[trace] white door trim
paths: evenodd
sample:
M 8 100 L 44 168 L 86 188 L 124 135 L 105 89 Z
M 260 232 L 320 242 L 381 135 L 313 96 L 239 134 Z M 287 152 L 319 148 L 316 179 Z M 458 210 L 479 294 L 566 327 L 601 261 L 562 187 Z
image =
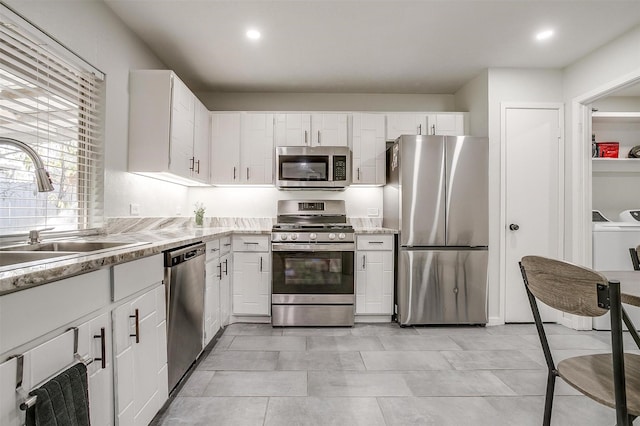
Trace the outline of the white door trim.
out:
M 564 124 L 564 105 L 560 103 L 513 102 L 501 102 L 501 136 L 500 147 L 501 154 L 500 200 L 500 254 L 500 271 L 499 275 L 500 297 L 500 309 L 499 320 L 503 323 L 505 322 L 506 300 L 506 247 L 505 243 L 506 235 L 506 120 L 506 114 L 508 109 L 549 109 L 558 111 L 560 131 L 558 149 L 558 170 L 559 176 L 558 207 L 558 222 L 560 238 L 558 240 L 558 252 L 563 254 L 564 242 L 564 193 L 564 135 L 565 131 Z M 558 317 L 558 322 L 561 322 L 562 318 Z

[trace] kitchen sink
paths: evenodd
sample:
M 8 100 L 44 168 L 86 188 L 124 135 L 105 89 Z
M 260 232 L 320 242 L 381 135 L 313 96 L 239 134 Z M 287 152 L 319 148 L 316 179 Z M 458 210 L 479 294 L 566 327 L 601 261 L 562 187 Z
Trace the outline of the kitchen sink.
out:
M 122 246 L 135 245 L 141 244 L 142 243 L 119 242 L 78 241 L 52 241 L 48 242 L 35 244 L 25 244 L 1 248 L 0 251 L 5 252 L 15 251 L 28 252 L 83 252 L 91 252 L 101 250 L 118 248 Z
M 27 266 L 22 264 L 30 263 L 32 262 L 53 259 L 69 255 L 69 253 L 63 252 L 42 252 L 32 251 L 28 252 L 22 251 L 10 251 L 3 253 L 0 257 L 0 267 L 11 266 Z

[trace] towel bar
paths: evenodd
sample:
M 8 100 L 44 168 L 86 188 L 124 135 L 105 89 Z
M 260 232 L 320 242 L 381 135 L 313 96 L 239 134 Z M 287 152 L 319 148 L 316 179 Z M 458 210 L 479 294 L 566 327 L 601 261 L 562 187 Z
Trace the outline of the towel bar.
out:
M 21 410 L 25 411 L 36 403 L 37 399 L 36 395 L 29 395 L 27 391 L 22 387 L 24 370 L 24 355 L 22 354 L 11 356 L 10 358 L 16 358 L 17 362 L 16 371 L 16 391 L 22 400 L 23 401 L 19 406 Z M 78 327 L 71 327 L 68 331 L 73 330 L 74 334 L 74 351 L 73 355 L 76 362 L 66 366 L 32 388 L 35 389 L 41 386 L 45 383 L 79 362 L 81 362 L 88 366 L 95 360 L 90 357 L 83 357 L 78 354 Z

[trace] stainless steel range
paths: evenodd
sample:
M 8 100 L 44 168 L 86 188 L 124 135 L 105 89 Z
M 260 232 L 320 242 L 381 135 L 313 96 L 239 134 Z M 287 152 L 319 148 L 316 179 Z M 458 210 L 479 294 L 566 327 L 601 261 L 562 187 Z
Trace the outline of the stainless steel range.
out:
M 352 326 L 354 322 L 354 255 L 355 247 L 353 229 L 347 222 L 345 204 L 343 200 L 278 200 L 277 222 L 272 231 L 272 268 L 273 272 L 272 287 L 272 325 L 277 326 Z

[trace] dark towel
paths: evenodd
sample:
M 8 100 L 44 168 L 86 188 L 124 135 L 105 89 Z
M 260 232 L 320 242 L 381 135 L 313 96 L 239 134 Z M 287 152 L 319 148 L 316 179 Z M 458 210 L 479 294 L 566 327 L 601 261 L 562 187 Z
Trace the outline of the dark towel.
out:
M 39 388 L 32 391 L 29 395 L 36 395 L 37 399 L 35 405 L 27 410 L 26 421 L 27 426 L 90 426 L 89 416 L 87 370 L 85 364 L 77 364 L 49 381 Z

